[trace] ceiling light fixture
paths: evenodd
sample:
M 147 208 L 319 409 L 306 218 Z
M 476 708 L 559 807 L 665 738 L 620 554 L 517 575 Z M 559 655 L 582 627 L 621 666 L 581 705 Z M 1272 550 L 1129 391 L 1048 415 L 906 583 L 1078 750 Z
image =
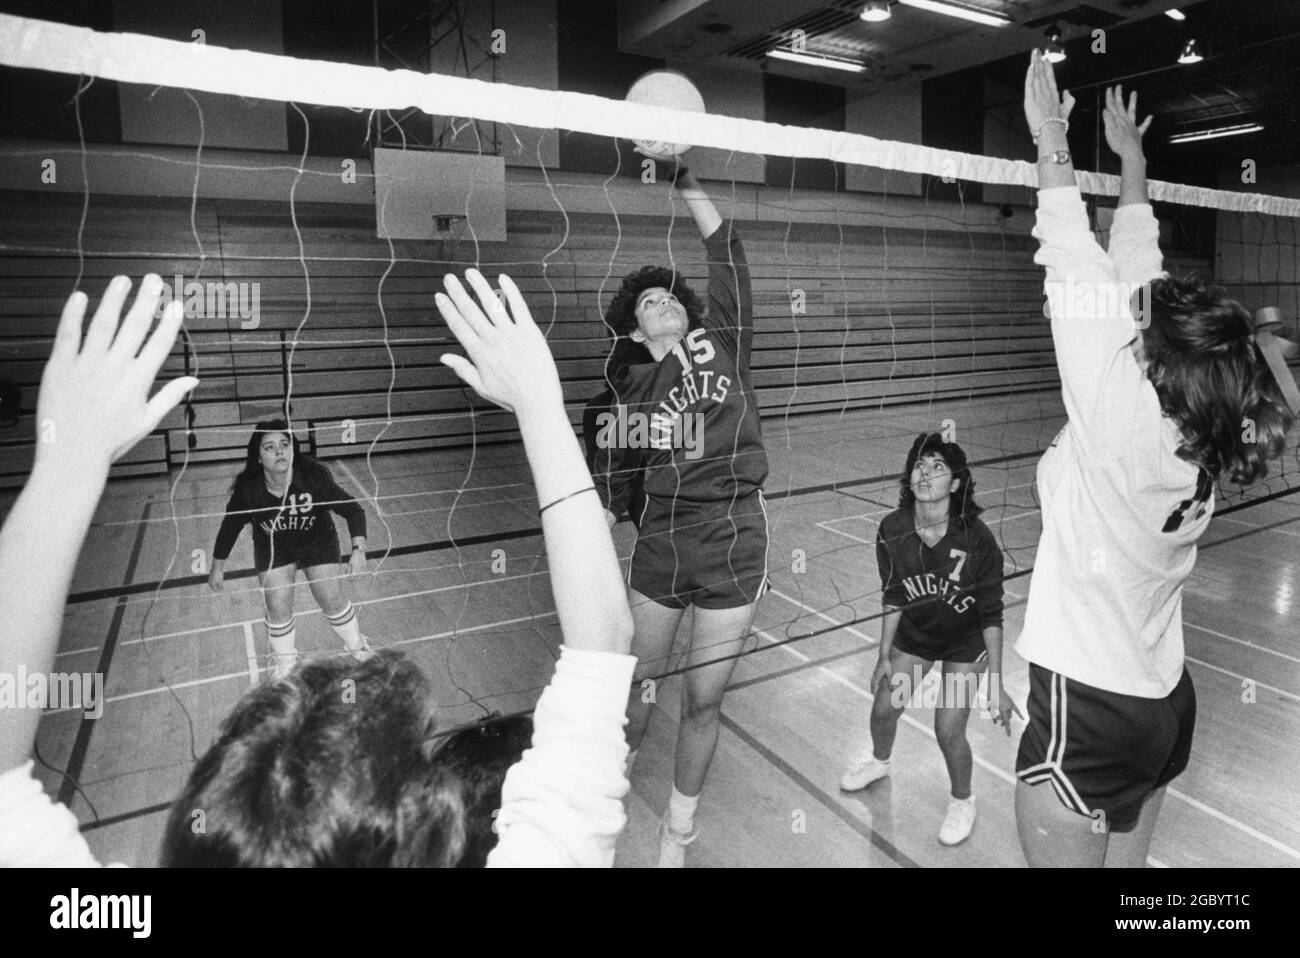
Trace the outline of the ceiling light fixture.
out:
M 1168 141 L 1172 144 L 1179 144 L 1258 132 L 1263 130 L 1264 126 L 1259 123 L 1244 123 L 1195 132 L 1172 135 Z
M 966 20 L 984 25 L 1000 27 L 1009 25 L 1011 21 L 1004 17 L 968 7 L 938 0 L 899 0 L 905 5 Z
M 1197 46 L 1197 41 L 1194 39 L 1189 39 L 1185 44 L 1177 61 L 1180 64 L 1191 64 L 1200 62 L 1204 59 L 1199 52 Z
M 1181 22 L 1186 20 L 1186 15 L 1176 8 L 1172 8 L 1165 11 L 1165 15 L 1173 20 Z
M 1064 61 L 1067 57 L 1062 41 L 1062 35 L 1058 25 L 1053 24 L 1046 29 L 1046 37 L 1045 58 L 1052 63 L 1059 63 Z
M 889 0 L 868 0 L 859 18 L 868 22 L 881 22 L 889 19 L 891 15 Z
M 767 56 L 774 58 L 802 64 L 851 72 L 865 72 L 866 64 L 862 62 L 843 58 L 798 52 L 785 48 L 774 48 L 767 51 Z

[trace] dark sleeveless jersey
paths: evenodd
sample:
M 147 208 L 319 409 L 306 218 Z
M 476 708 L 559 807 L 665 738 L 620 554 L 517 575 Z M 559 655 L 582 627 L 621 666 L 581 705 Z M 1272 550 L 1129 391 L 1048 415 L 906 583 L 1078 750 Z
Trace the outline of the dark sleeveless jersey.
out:
M 901 508 L 887 515 L 878 526 L 877 557 L 885 605 L 903 609 L 897 635 L 916 645 L 955 645 L 981 637 L 983 628 L 1003 625 L 1003 555 L 991 531 L 976 517 L 963 524 L 950 518 L 946 535 L 933 547 L 927 546 L 916 531 L 911 508 Z
M 643 492 L 653 498 L 710 503 L 729 502 L 759 491 L 768 474 L 768 462 L 761 434 L 758 402 L 750 382 L 750 355 L 754 331 L 750 274 L 741 241 L 730 221 L 725 221 L 704 243 L 708 262 L 707 313 L 700 327 L 691 331 L 661 361 L 625 365 L 613 375 L 614 408 L 599 437 L 595 472 L 609 479 L 596 483 L 605 506 L 617 515 L 627 508 L 635 477 L 643 470 Z
M 237 489 L 229 499 L 214 547 L 214 559 L 226 560 L 245 525 L 252 523 L 255 555 L 281 554 L 292 555 L 337 539 L 331 513 L 337 513 L 347 521 L 350 537 L 366 536 L 366 518 L 364 509 L 334 481 L 328 470 L 319 465 L 294 476 L 284 500 L 270 493 L 260 480 L 249 489 Z

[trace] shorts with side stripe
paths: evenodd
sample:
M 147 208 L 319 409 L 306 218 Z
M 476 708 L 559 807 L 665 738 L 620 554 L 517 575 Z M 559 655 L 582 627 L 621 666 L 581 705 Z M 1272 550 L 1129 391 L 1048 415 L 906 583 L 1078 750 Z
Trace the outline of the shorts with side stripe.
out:
M 981 633 L 960 640 L 955 643 L 933 643 L 923 644 L 909 639 L 900 632 L 893 642 L 893 648 L 910 655 L 932 661 L 940 660 L 948 663 L 965 664 L 974 664 L 987 658 L 987 647 Z
M 768 536 L 766 510 L 761 491 L 732 502 L 693 502 L 648 496 L 638 523 L 638 536 L 629 571 L 629 584 L 634 590 L 669 608 L 732 609 L 754 604 L 767 589 L 767 558 Z
M 1103 812 L 1108 830 L 1126 833 L 1135 826 L 1144 798 L 1176 778 L 1188 766 L 1195 723 L 1197 698 L 1187 669 L 1172 692 L 1162 699 L 1143 698 L 1099 689 L 1030 663 L 1029 722 L 1021 738 L 1016 765 L 1017 778 L 1033 786 L 1049 782 L 1064 805 L 1081 815 L 1096 818 Z

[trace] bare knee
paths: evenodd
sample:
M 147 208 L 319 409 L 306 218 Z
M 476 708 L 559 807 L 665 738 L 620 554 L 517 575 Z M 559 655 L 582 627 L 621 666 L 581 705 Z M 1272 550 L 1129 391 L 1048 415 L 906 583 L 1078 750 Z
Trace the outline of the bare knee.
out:
M 280 593 L 276 592 L 267 592 L 265 599 L 265 603 L 268 621 L 278 624 L 285 622 L 293 617 L 293 605 L 291 592 Z
M 951 753 L 967 746 L 965 717 L 957 718 L 950 718 L 945 715 L 945 710 L 941 710 L 936 713 L 935 733 L 940 749 L 945 753 Z
M 706 701 L 688 695 L 683 701 L 681 722 L 702 728 L 718 723 L 720 712 L 720 701 Z

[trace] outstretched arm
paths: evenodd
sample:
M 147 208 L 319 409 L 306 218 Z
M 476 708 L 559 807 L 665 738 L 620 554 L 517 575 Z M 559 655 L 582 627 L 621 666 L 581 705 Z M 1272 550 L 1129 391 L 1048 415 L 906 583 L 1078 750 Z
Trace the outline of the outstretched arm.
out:
M 510 306 L 509 313 L 480 274 L 472 269 L 465 275 L 479 297 L 477 305 L 454 277 L 446 277 L 447 295 L 438 294 L 437 306 L 470 357 L 444 355 L 441 360 L 484 397 L 516 412 L 538 495 L 551 582 L 564 642 L 554 676 L 536 705 L 532 746 L 506 776 L 497 824 L 499 843 L 489 856 L 489 866 L 612 865 L 615 842 L 626 821 L 622 800 L 629 788 L 623 767 L 628 750 L 623 732 L 627 694 L 636 660 L 630 655 L 632 620 L 614 547 L 593 482 L 564 409 L 559 380 L 548 346 L 514 283 L 505 275 L 499 279 Z
M 1162 274 L 1163 258 L 1159 249 L 1159 228 L 1149 204 L 1145 157 L 1141 140 L 1154 118 L 1149 117 L 1139 125 L 1137 118 L 1137 93 L 1131 93 L 1126 105 L 1122 87 L 1118 86 L 1106 89 L 1103 115 L 1104 131 L 1108 145 L 1121 159 L 1121 190 L 1108 246 L 1108 253 L 1115 267 L 1119 281 L 1133 285 L 1148 282 Z
M 685 172 L 677 177 L 675 185 L 679 193 L 685 201 L 692 216 L 696 223 L 702 238 L 706 239 L 713 235 L 722 223 L 722 219 L 715 205 L 692 174 Z
M 632 624 L 621 573 L 601 502 L 564 406 L 558 374 L 550 350 L 513 281 L 507 275 L 498 278 L 510 305 L 509 312 L 476 269 L 465 274 L 478 296 L 481 308 L 453 275 L 446 278 L 447 293 L 435 297 L 440 312 L 469 355 L 469 359 L 449 354 L 440 358 L 481 396 L 516 413 L 537 492 L 553 593 L 566 646 L 625 654 L 630 648 Z
M 735 348 L 742 377 L 748 375 L 753 333 L 753 315 L 751 277 L 743 245 L 731 221 L 724 221 L 712 201 L 690 173 L 678 175 L 676 186 L 686 200 L 704 241 L 709 271 L 707 294 L 710 308 L 704 323 L 726 339 L 729 349 Z
M 1068 156 L 1068 119 L 1075 101 L 1069 91 L 1059 97 L 1052 65 L 1035 49 L 1031 54 L 1031 62 L 1026 74 L 1024 96 L 1024 110 L 1031 135 L 1038 146 L 1037 167 L 1040 191 L 1056 188 L 1076 185 L 1074 166 Z M 1065 162 L 1058 162 L 1062 153 L 1067 155 Z
M 1025 115 L 1032 131 L 1039 131 L 1040 185 L 1033 236 L 1041 242 L 1033 261 L 1047 268 L 1045 286 L 1064 403 L 1074 433 L 1087 448 L 1129 439 L 1123 425 L 1130 422 L 1140 400 L 1143 378 L 1131 356 L 1125 353 L 1136 334 L 1127 290 L 1119 282 L 1115 265 L 1096 240 L 1070 165 L 1051 162 L 1054 151 L 1065 149 L 1064 118 L 1072 101 L 1068 94 L 1059 100 L 1051 67 L 1035 51 L 1027 72 L 1025 87 Z M 1138 208 L 1125 206 L 1120 215 Z
M 132 283 L 121 275 L 110 283 L 82 341 L 83 320 L 88 301 L 84 293 L 74 292 L 65 305 L 42 381 L 37 405 L 38 441 L 33 471 L 0 532 L 0 621 L 10 624 L 0 641 L 0 673 L 47 674 L 54 663 L 66 600 L 76 562 L 113 462 L 134 447 L 199 381 L 189 376 L 169 382 L 150 400 L 149 391 L 174 342 L 184 313 L 179 302 L 169 306 L 151 337 L 149 333 L 162 285 L 158 275 L 147 275 L 125 321 L 118 322 Z M 26 763 L 34 742 L 41 709 L 0 709 L 0 773 Z

